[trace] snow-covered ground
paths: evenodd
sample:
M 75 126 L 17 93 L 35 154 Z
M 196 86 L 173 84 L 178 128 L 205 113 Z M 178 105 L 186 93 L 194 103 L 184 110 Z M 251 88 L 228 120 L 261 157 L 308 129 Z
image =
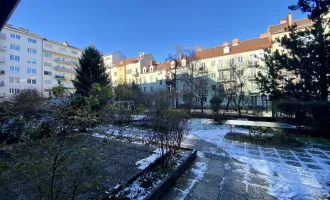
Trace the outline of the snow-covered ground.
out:
M 275 147 L 271 148 L 267 148 L 256 145 L 225 140 L 224 137 L 229 131 L 229 126 L 221 126 L 208 119 L 192 119 L 190 122 L 189 133 L 184 141 L 185 145 L 193 147 L 191 143 L 197 139 L 201 139 L 214 144 L 219 148 L 223 149 L 227 154 L 221 153 L 221 156 L 226 156 L 239 161 L 241 166 L 237 169 L 232 169 L 234 172 L 248 174 L 252 168 L 262 173 L 262 178 L 267 180 L 269 186 L 266 187 L 269 194 L 280 199 L 289 199 L 293 198 L 302 199 L 319 199 L 330 198 L 330 149 L 310 148 L 279 148 Z M 120 134 L 128 137 L 132 137 L 142 139 L 148 137 L 147 131 L 132 127 L 127 127 L 120 131 L 116 126 L 102 127 L 102 130 L 105 135 L 111 134 L 116 135 Z M 141 169 L 153 160 L 157 158 L 157 152 L 150 157 L 137 163 Z M 248 130 L 235 128 L 232 131 L 248 134 Z M 247 186 L 252 183 L 246 174 L 244 182 Z M 203 166 L 195 166 L 201 172 L 205 170 Z M 100 135 L 97 130 L 93 136 L 104 137 L 104 135 Z M 199 179 L 203 177 L 201 176 L 192 182 L 192 186 Z
M 190 133 L 185 141 L 188 146 L 190 141 L 199 138 L 216 145 L 227 152 L 227 156 L 237 160 L 242 163 L 239 169 L 232 169 L 238 172 L 247 174 L 251 168 L 252 168 L 262 173 L 263 178 L 267 180 L 269 187 L 266 188 L 269 194 L 280 199 L 289 199 L 293 198 L 302 199 L 320 199 L 329 198 L 330 186 L 330 151 L 317 148 L 267 148 L 256 145 L 246 144 L 225 140 L 224 137 L 229 130 L 229 126 L 220 126 L 213 123 L 213 120 L 203 119 L 192 119 L 190 126 Z M 234 129 L 234 131 L 241 132 L 247 132 L 243 129 Z M 251 184 L 246 175 L 245 184 Z

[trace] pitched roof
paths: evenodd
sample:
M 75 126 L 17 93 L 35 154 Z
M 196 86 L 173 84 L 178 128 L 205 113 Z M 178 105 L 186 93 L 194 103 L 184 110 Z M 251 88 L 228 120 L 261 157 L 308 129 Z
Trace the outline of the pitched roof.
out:
M 157 65 L 155 71 L 165 70 L 170 69 L 171 65 L 171 62 L 165 61 L 167 62 L 159 63 Z
M 262 38 L 258 38 L 242 41 L 240 41 L 238 45 L 233 46 L 232 44 L 227 45 L 230 49 L 229 53 L 224 54 L 224 50 L 225 46 L 218 46 L 210 48 L 209 48 L 199 51 L 196 52 L 196 59 L 200 60 L 209 58 L 222 56 L 234 54 L 246 52 L 256 50 L 263 49 L 271 47 L 271 41 L 269 37 L 264 37 Z
M 119 61 L 115 63 L 114 62 L 114 67 L 120 67 L 131 63 L 136 60 L 140 60 L 150 54 L 144 54 L 146 55 L 138 56 L 137 56 L 130 58 Z
M 285 24 L 281 24 L 273 25 L 268 27 L 268 31 L 273 34 L 275 33 L 284 32 L 287 27 L 288 29 L 288 23 L 283 23 Z M 306 26 L 310 26 L 312 23 L 312 21 L 311 20 L 307 18 L 302 18 L 304 19 L 296 20 L 292 21 L 293 26 L 294 25 L 296 24 L 298 29 L 301 28 L 302 28 Z

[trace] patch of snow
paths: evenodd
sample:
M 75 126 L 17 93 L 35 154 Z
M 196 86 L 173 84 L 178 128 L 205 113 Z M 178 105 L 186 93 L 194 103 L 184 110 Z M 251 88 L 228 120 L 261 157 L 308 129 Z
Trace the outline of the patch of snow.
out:
M 244 174 L 243 182 L 246 186 L 253 185 L 249 179 L 248 175 L 261 177 L 267 181 L 269 185 L 265 187 L 269 194 L 279 199 L 297 198 L 300 199 L 326 199 L 330 197 L 330 187 L 329 182 L 330 172 L 329 168 L 330 158 L 330 152 L 326 152 L 318 148 L 285 149 L 267 148 L 256 145 L 251 145 L 227 140 L 223 137 L 230 131 L 230 127 L 226 125 L 221 126 L 209 120 L 199 119 L 192 119 L 189 126 L 190 131 L 188 137 L 190 140 L 183 142 L 189 146 L 189 142 L 196 143 L 196 137 L 216 145 L 220 148 L 226 151 L 229 157 L 242 163 L 240 169 L 230 169 L 229 165 L 225 165 L 226 170 L 233 170 Z M 234 127 L 232 131 L 248 134 L 248 130 L 240 128 Z M 302 151 L 310 161 L 305 161 L 300 159 L 301 156 L 296 155 L 296 149 L 299 155 Z M 217 154 L 216 150 L 204 148 L 208 153 Z M 252 169 L 261 173 L 256 175 L 250 173 Z M 292 162 L 297 163 L 295 166 Z M 317 150 L 317 154 L 313 153 Z
M 142 120 L 146 118 L 148 116 L 146 115 L 131 115 L 132 119 L 135 120 Z
M 143 159 L 136 162 L 135 165 L 138 166 L 139 169 L 143 170 L 148 167 L 151 163 L 155 162 L 155 160 L 159 158 L 160 156 L 161 158 L 161 150 L 162 149 L 158 148 L 157 149 L 153 151 L 155 152 L 148 157 Z
M 193 179 L 190 179 L 189 182 L 188 188 L 184 190 L 181 190 L 182 194 L 178 199 L 183 200 L 184 200 L 191 190 L 196 183 L 203 178 L 206 171 L 208 167 L 209 166 L 205 163 L 200 162 L 196 162 L 195 164 L 195 168 L 192 168 L 191 171 L 197 176 Z

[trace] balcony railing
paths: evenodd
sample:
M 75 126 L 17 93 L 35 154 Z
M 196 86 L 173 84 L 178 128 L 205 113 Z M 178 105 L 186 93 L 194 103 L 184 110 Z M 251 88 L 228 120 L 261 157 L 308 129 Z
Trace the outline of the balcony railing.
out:
M 74 73 L 75 71 L 72 69 L 64 67 L 62 67 L 58 65 L 56 67 L 55 65 L 55 70 L 59 71 L 68 72 Z
M 133 72 L 132 71 L 132 75 L 138 77 L 139 76 L 139 72 L 135 72 L 137 71 Z
M 55 75 L 55 78 L 58 79 L 65 79 L 65 76 L 63 75 Z
M 0 33 L 0 39 L 6 40 L 6 34 L 4 33 Z
M 5 58 L 0 58 L 0 63 L 5 63 Z
M 6 46 L 4 46 L 0 45 L 0 51 L 5 52 L 6 50 Z
M 57 57 L 56 59 L 55 57 L 55 62 L 62 63 L 63 63 L 76 66 L 76 62 L 71 60 L 65 60 L 67 59 Z

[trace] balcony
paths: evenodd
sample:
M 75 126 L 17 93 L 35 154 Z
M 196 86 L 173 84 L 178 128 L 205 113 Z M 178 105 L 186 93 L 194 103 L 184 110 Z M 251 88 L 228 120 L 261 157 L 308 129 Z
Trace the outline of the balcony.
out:
M 6 40 L 6 34 L 4 33 L 0 33 L 0 39 Z
M 5 58 L 0 58 L 0 63 L 5 63 Z
M 260 64 L 259 63 L 258 61 L 250 61 L 249 59 L 248 64 L 248 66 L 251 67 L 256 67 Z
M 74 73 L 75 71 L 72 69 L 64 67 L 59 66 L 58 64 L 56 67 L 55 65 L 55 70 L 59 71 L 66 72 Z
M 0 75 L 5 75 L 5 70 L 4 69 L 0 69 Z
M 0 52 L 5 52 L 6 50 L 6 46 L 0 45 Z
M 76 62 L 71 60 L 67 60 L 64 58 L 57 57 L 56 59 L 55 57 L 55 62 L 62 63 L 75 66 L 78 64 Z
M 55 75 L 55 78 L 58 79 L 64 80 L 65 78 L 65 76 L 63 75 Z
M 132 76 L 138 77 L 139 76 L 139 72 L 132 72 Z

